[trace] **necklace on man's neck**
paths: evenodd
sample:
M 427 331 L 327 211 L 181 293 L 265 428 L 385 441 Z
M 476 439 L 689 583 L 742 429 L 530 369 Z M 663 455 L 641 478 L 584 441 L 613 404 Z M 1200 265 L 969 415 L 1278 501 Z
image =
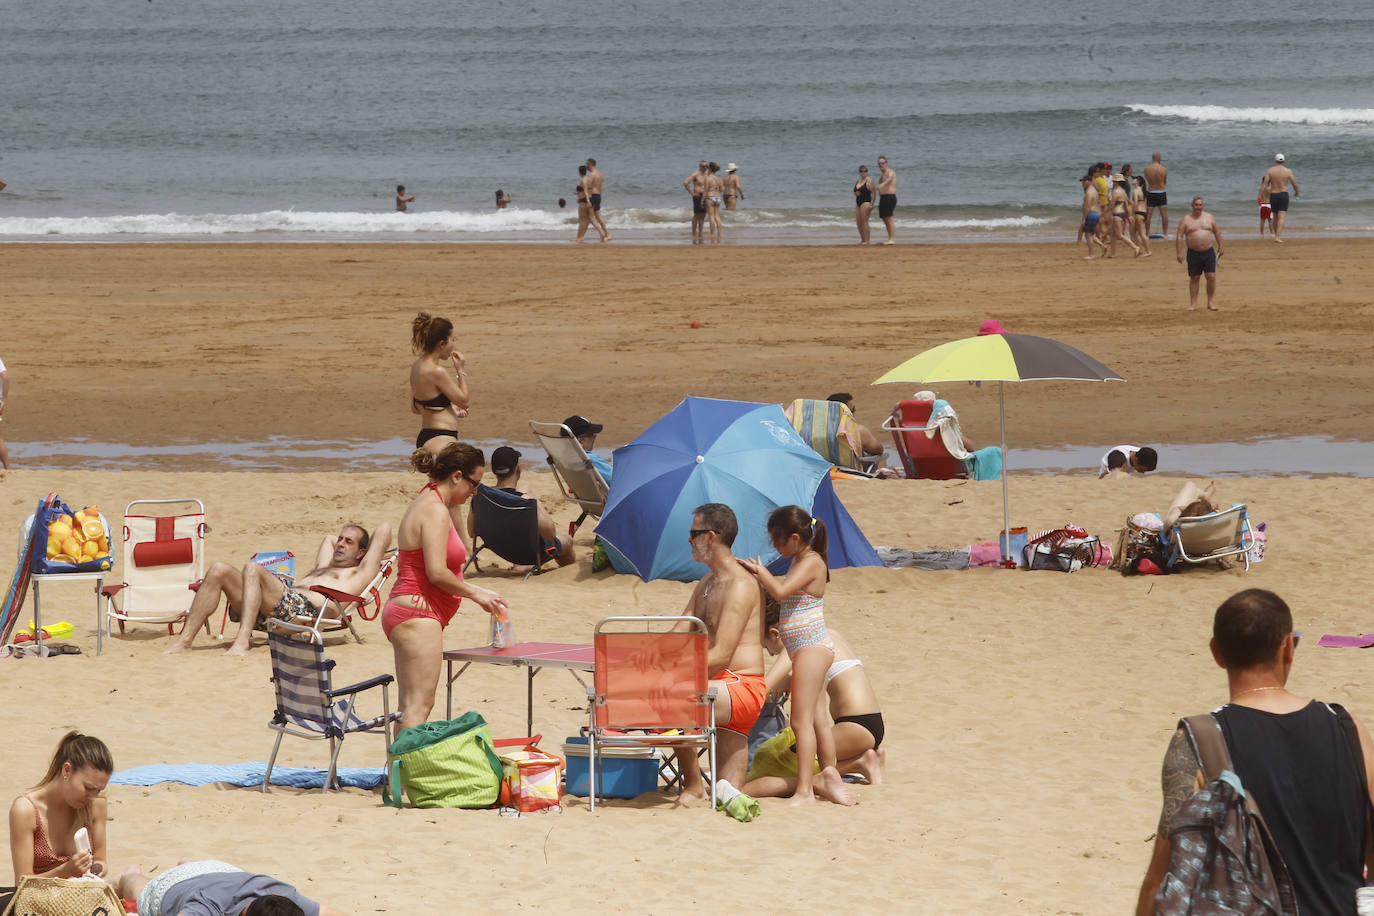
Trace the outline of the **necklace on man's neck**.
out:
M 1268 686 L 1262 686 L 1251 688 L 1234 693 L 1231 697 L 1233 701 L 1237 697 L 1250 693 L 1264 691 L 1283 690 L 1286 688 L 1282 685 L 1272 685 Z

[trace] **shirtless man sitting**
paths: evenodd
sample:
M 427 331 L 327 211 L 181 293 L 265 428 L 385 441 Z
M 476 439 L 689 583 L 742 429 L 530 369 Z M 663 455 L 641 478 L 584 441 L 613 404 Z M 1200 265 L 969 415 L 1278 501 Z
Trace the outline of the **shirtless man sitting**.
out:
M 748 759 L 747 738 L 765 702 L 762 596 L 756 580 L 737 562 L 731 548 L 739 529 L 734 511 L 720 503 L 707 503 L 695 509 L 689 534 L 693 559 L 708 566 L 708 573 L 698 582 L 682 614 L 704 620 L 709 633 L 708 670 L 711 674 L 711 686 L 716 688 L 715 715 L 717 726 L 717 770 L 712 779 L 725 779 L 738 788 L 746 780 Z M 683 795 L 705 799 L 708 794 L 694 748 L 676 750 L 677 761 L 683 776 Z M 688 629 L 684 623 L 674 629 Z
M 222 596 L 238 611 L 239 629 L 227 655 L 244 656 L 248 652 L 255 623 L 260 616 L 287 620 L 306 615 L 312 616 L 324 606 L 327 597 L 310 589 L 321 586 L 349 594 L 360 594 L 377 574 L 391 542 L 391 527 L 383 522 L 370 540 L 366 530 L 357 525 L 347 525 L 337 534 L 324 537 L 317 556 L 316 568 L 289 587 L 277 576 L 250 559 L 240 571 L 220 561 L 213 565 L 197 589 L 182 632 L 166 651 L 169 655 L 191 649 L 196 634 L 218 607 Z
M 1205 273 L 1207 292 L 1207 309 L 1217 311 L 1214 301 L 1217 261 L 1223 253 L 1222 234 L 1213 216 L 1204 210 L 1204 199 L 1200 197 L 1193 197 L 1191 213 L 1180 219 L 1176 236 L 1177 261 L 1184 263 L 1184 244 L 1186 238 L 1190 297 L 1189 311 L 1196 311 L 1200 277 Z

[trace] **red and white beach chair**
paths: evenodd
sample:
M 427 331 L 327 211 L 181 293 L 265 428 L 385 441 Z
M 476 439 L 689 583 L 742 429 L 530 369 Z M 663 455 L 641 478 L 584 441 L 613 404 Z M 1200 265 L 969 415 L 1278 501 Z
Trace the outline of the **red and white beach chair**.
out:
M 954 457 L 944 443 L 938 421 L 932 423 L 930 415 L 935 402 L 925 400 L 904 400 L 897 405 L 892 414 L 881 427 L 891 432 L 907 478 L 941 480 L 967 478 L 971 477 L 971 463 L 967 460 Z
M 192 589 L 203 578 L 205 541 L 208 533 L 203 502 L 195 498 L 136 500 L 126 506 L 123 525 L 122 582 L 101 588 L 105 601 L 100 633 L 111 634 L 111 620 L 117 621 L 122 633 L 127 623 L 166 625 L 170 635 L 175 624 L 184 622 L 194 595 Z M 163 511 L 168 507 L 194 510 L 165 514 L 150 514 Z

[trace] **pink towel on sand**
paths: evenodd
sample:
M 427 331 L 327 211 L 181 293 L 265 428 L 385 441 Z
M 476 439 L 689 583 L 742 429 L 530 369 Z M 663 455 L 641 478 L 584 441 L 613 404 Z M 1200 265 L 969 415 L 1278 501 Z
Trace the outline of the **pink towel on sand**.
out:
M 1318 646 L 1337 647 L 1354 647 L 1363 648 L 1374 646 L 1374 634 L 1366 634 L 1358 636 L 1347 636 L 1327 634 L 1322 636 L 1318 642 Z

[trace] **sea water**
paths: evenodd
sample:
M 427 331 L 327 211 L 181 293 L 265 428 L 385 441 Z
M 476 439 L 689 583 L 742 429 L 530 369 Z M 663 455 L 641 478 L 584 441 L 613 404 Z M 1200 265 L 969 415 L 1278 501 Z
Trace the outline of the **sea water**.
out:
M 902 235 L 924 239 L 1053 240 L 1071 237 L 1082 197 L 1078 177 L 1097 159 L 1143 168 L 1157 149 L 1169 168 L 1172 220 L 1200 193 L 1230 235 L 1254 232 L 1258 181 L 1277 151 L 1285 153 L 1303 192 L 1288 218 L 1294 235 L 1374 233 L 1374 192 L 1360 172 L 1374 157 L 1374 6 L 1362 0 L 1334 0 L 1304 7 L 1284 0 L 1222 3 L 990 0 L 974 3 L 812 0 L 758 4 L 528 0 L 488 6 L 417 0 L 364 4 L 335 0 L 172 3 L 95 0 L 4 1 L 0 63 L 0 240 L 550 240 L 566 238 L 575 219 L 576 165 L 593 155 L 606 175 L 606 216 L 620 241 L 682 239 L 689 203 L 681 183 L 701 158 L 738 163 L 746 199 L 725 217 L 730 241 L 850 241 L 856 167 L 886 154 L 898 174 Z M 417 198 L 410 214 L 393 212 L 398 182 Z M 515 196 L 512 209 L 494 210 L 497 187 Z

